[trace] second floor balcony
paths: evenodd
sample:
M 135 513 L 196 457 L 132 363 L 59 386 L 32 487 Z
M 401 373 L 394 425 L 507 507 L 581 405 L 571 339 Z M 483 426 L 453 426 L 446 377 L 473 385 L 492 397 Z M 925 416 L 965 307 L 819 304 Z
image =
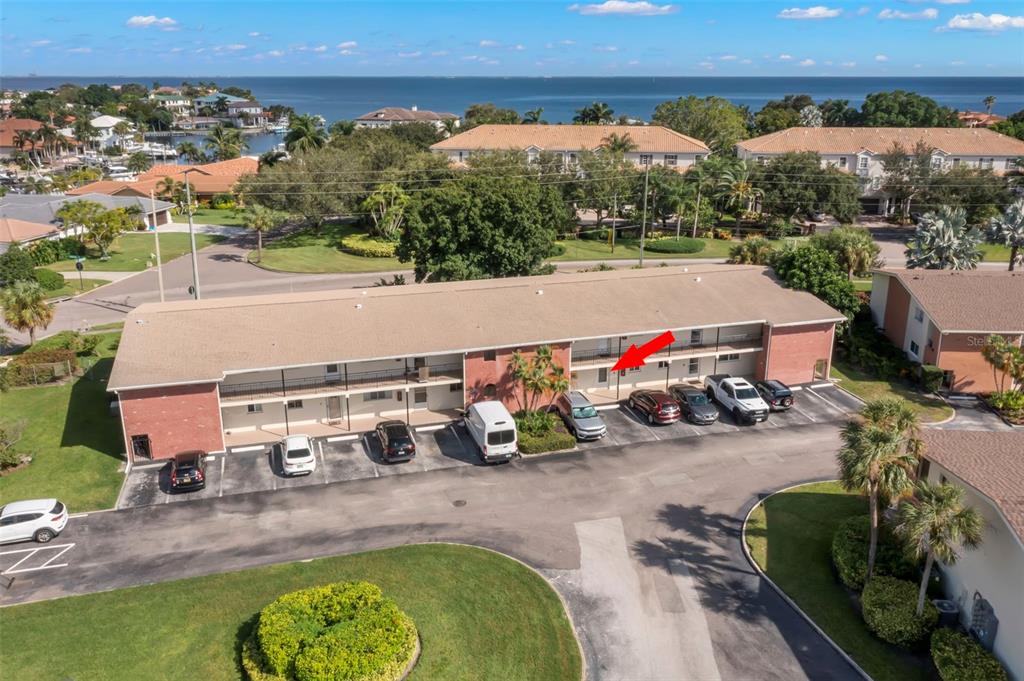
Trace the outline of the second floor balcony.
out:
M 763 343 L 762 334 L 758 332 L 741 334 L 723 334 L 719 337 L 714 334 L 707 334 L 698 342 L 677 342 L 650 356 L 648 361 L 668 361 L 700 355 L 708 355 L 761 350 Z M 617 344 L 605 349 L 572 350 L 571 360 L 573 368 L 609 366 L 614 365 L 620 355 Z M 622 341 L 622 353 L 626 350 L 634 341 Z

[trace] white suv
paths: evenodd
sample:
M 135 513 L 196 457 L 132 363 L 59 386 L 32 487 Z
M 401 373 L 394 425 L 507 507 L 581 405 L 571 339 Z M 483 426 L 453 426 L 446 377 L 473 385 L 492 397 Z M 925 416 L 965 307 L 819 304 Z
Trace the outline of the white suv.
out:
M 22 541 L 32 539 L 41 543 L 47 543 L 62 532 L 68 522 L 68 513 L 66 507 L 59 500 L 47 499 L 12 502 L 0 508 L 0 544 Z
M 309 437 L 305 435 L 294 435 L 286 438 L 280 445 L 281 462 L 283 474 L 290 476 L 314 473 L 316 467 L 316 461 L 313 446 Z

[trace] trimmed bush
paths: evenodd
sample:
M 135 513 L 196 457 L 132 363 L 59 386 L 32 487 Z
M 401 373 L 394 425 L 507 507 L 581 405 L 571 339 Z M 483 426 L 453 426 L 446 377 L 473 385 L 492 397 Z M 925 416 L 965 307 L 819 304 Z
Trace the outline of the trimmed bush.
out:
M 705 247 L 705 242 L 700 240 L 687 237 L 680 237 L 678 238 L 669 238 L 653 240 L 646 244 L 646 249 L 652 252 L 659 253 L 682 254 L 688 254 L 697 253 L 703 251 Z
M 43 268 L 38 268 L 33 271 L 35 279 L 44 290 L 51 291 L 59 290 L 64 287 L 65 281 L 64 276 L 58 272 Z
M 18 281 L 34 281 L 34 261 L 31 255 L 17 243 L 11 243 L 5 252 L 0 253 L 0 286 L 8 286 Z
M 913 647 L 923 643 L 937 624 L 939 615 L 937 610 L 931 602 L 926 600 L 923 614 L 920 618 L 915 613 L 918 595 L 918 585 L 909 581 L 883 576 L 875 576 L 865 586 L 861 600 L 863 618 L 869 629 L 882 640 L 904 647 Z
M 242 647 L 242 665 L 251 681 L 315 681 L 338 680 L 365 681 L 394 681 L 400 677 L 413 659 L 417 643 L 417 630 L 411 619 L 401 611 L 393 601 L 383 596 L 378 586 L 365 582 L 341 582 L 302 590 L 283 595 L 261 610 L 257 624 L 250 639 Z
M 523 433 L 518 433 L 518 447 L 521 454 L 528 455 L 571 449 L 576 446 L 576 438 L 562 428 L 557 428 L 547 433 L 540 435 L 534 435 Z
M 725 240 L 731 240 L 733 236 L 732 230 L 728 229 L 713 229 L 713 235 L 714 239 Z
M 78 367 L 78 361 L 75 351 L 69 349 L 57 347 L 38 347 L 38 343 L 21 354 L 15 356 L 7 366 L 4 379 L 9 387 L 13 387 L 40 384 L 56 380 L 68 376 L 68 370 L 74 372 Z
M 942 628 L 933 634 L 931 640 L 931 653 L 933 661 L 943 681 L 1009 681 L 1009 676 L 1000 662 L 971 637 L 953 630 Z
M 237 206 L 234 197 L 229 193 L 219 193 L 214 195 L 210 201 L 211 208 L 216 209 L 233 209 Z
M 394 257 L 396 245 L 395 243 L 376 239 L 366 234 L 359 234 L 347 235 L 341 239 L 341 247 L 343 251 L 362 257 L 379 258 L 385 258 Z
M 562 244 L 557 243 L 553 243 L 550 251 L 548 257 L 555 257 L 563 255 L 566 253 L 566 247 Z
M 842 522 L 834 534 L 831 549 L 831 557 L 841 581 L 848 587 L 859 591 L 863 588 L 867 571 L 867 561 L 870 536 L 870 517 L 866 514 L 851 517 Z M 875 575 L 887 576 L 908 579 L 914 577 L 914 566 L 904 558 L 903 552 L 898 542 L 883 524 L 879 529 L 879 539 L 876 552 Z
M 919 378 L 922 389 L 927 392 L 937 392 L 941 386 L 944 370 L 934 365 L 921 365 Z

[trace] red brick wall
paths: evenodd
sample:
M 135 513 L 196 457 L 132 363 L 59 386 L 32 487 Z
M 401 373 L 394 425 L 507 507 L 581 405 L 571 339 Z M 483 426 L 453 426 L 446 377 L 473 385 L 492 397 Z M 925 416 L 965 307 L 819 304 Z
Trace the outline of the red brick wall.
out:
M 775 327 L 770 330 L 770 337 L 766 334 L 765 349 L 761 354 L 767 364 L 763 374 L 759 371 L 759 378 L 776 379 L 788 384 L 806 383 L 815 380 L 814 371 L 816 362 L 821 359 L 826 360 L 830 369 L 832 342 L 834 331 L 833 323 L 780 327 Z
M 131 452 L 132 435 L 149 435 L 152 458 L 157 459 L 168 458 L 180 452 L 190 450 L 203 450 L 208 452 L 223 451 L 224 447 L 217 385 L 213 383 L 126 391 L 119 394 L 120 406 L 126 441 L 126 451 Z
M 508 371 L 509 362 L 515 350 L 519 349 L 528 360 L 534 356 L 537 346 L 523 346 L 519 348 L 512 347 L 495 350 L 495 361 L 484 360 L 484 351 L 467 353 L 465 357 L 465 376 L 466 404 L 472 403 L 488 399 L 499 399 L 513 413 L 521 407 L 513 391 L 521 397 L 521 388 L 515 389 Z M 565 369 L 567 377 L 570 363 L 570 345 L 566 343 L 550 345 L 555 363 Z M 485 389 L 492 384 L 495 389 L 495 396 L 491 398 L 486 396 Z
M 898 348 L 902 349 L 904 344 L 910 301 L 910 295 L 896 277 L 890 276 L 889 281 L 885 311 L 883 323 L 884 333 Z
M 947 334 L 942 337 L 937 364 L 940 368 L 954 372 L 953 390 L 959 392 L 991 392 L 999 389 L 997 381 L 1000 376 L 994 375 L 991 365 L 987 363 L 981 353 L 985 340 L 986 334 Z M 1007 339 L 1020 344 L 1021 336 L 1011 336 Z M 1006 389 L 1012 389 L 1012 381 L 1008 378 L 1005 384 Z

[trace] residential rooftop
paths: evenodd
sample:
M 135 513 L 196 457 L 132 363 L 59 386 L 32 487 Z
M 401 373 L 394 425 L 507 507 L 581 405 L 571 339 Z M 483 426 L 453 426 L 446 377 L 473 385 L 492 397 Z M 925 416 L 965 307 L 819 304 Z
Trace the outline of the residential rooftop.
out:
M 604 146 L 611 135 L 628 136 L 636 146 L 635 152 L 711 153 L 709 149 L 703 142 L 661 126 L 597 125 L 512 125 L 488 124 L 478 126 L 432 145 L 431 149 L 439 151 L 452 150 L 498 150 L 535 148 L 550 151 L 562 151 L 595 150 Z
M 87 200 L 96 202 L 108 209 L 138 207 L 147 215 L 153 210 L 150 200 L 135 196 L 112 196 L 101 193 L 84 193 L 76 195 L 36 195 L 8 194 L 0 198 L 0 217 L 9 218 L 37 224 L 50 224 L 58 221 L 57 213 L 68 201 Z M 174 204 L 164 201 L 156 200 L 156 211 L 172 208 Z
M 228 373 L 405 356 L 420 356 L 582 339 L 662 332 L 667 329 L 694 328 L 765 322 L 774 325 L 843 321 L 845 317 L 809 293 L 783 288 L 765 268 L 755 266 L 698 265 L 681 267 L 570 274 L 228 298 L 142 305 L 129 314 L 108 387 L 113 390 L 142 387 L 219 381 Z
M 882 269 L 875 272 L 896 277 L 914 297 L 939 329 L 944 332 L 1005 333 L 1024 333 L 1024 272 L 1000 270 L 976 270 L 964 271 L 913 269 Z
M 188 181 L 197 193 L 206 194 L 230 192 L 243 175 L 258 173 L 258 160 L 251 157 L 241 157 L 234 159 L 198 165 L 157 164 L 138 176 L 135 181 L 127 182 L 108 180 L 101 180 L 69 190 L 67 194 L 76 195 L 95 193 L 124 196 L 148 196 L 151 191 L 158 193 L 160 184 L 167 176 L 182 183 L 185 179 L 185 172 L 189 171 Z
M 459 116 L 453 113 L 395 107 L 385 107 L 359 116 L 356 121 L 380 121 L 403 122 L 457 120 Z
M 950 155 L 977 156 L 1024 156 L 1024 142 L 985 128 L 894 128 L 872 127 L 793 127 L 736 143 L 737 148 L 752 153 L 815 152 L 819 154 L 856 154 L 865 150 L 879 155 L 886 152 L 897 142 L 909 150 L 919 142 Z
M 36 239 L 52 235 L 60 232 L 55 225 L 27 221 L 14 218 L 0 217 L 0 244 L 6 244 Z

